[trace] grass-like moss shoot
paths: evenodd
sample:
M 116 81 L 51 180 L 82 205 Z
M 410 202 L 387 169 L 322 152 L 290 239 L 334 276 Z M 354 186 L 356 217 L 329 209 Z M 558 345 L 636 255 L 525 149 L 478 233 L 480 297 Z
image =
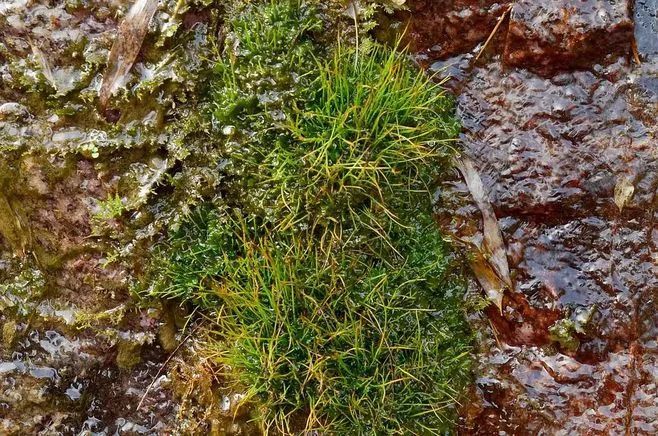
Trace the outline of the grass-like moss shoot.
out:
M 329 53 L 321 52 L 312 39 L 322 24 L 311 8 L 294 1 L 251 4 L 233 11 L 226 25 L 228 31 L 223 53 L 217 63 L 213 96 L 213 138 L 226 152 L 226 160 L 218 170 L 223 180 L 215 198 L 200 207 L 160 245 L 153 267 L 152 295 L 189 301 L 203 309 L 215 322 L 206 351 L 254 407 L 263 429 L 285 433 L 314 429 L 340 434 L 440 434 L 451 427 L 456 402 L 469 380 L 469 334 L 462 309 L 463 287 L 458 266 L 432 220 L 431 188 L 447 167 L 457 129 L 450 100 L 441 88 L 410 64 L 404 55 L 377 44 L 361 50 L 337 44 Z

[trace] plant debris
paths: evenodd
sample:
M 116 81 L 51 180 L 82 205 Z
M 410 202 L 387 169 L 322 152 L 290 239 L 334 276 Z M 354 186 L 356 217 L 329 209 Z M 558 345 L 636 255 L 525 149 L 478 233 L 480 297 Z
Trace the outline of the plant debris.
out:
M 115 41 L 110 52 L 99 93 L 99 99 L 101 107 L 105 107 L 109 99 L 116 90 L 124 84 L 128 74 L 139 53 L 150 22 L 158 6 L 158 0 L 137 0 L 131 8 L 119 26 Z
M 508 264 L 505 244 L 492 206 L 488 198 L 481 179 L 472 161 L 466 157 L 462 157 L 457 160 L 457 165 L 463 176 L 474 201 L 482 214 L 483 226 L 483 242 L 477 249 L 478 253 L 471 259 L 471 265 L 478 280 L 488 296 L 502 311 L 503 296 L 506 289 L 512 291 L 513 287 Z

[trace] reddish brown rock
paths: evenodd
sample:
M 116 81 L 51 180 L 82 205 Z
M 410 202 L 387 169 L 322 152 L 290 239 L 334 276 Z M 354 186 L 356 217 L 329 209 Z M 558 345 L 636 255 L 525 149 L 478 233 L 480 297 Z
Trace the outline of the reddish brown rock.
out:
M 539 2 L 535 0 L 520 0 L 514 3 L 511 11 L 504 56 L 504 60 L 507 65 L 524 67 L 546 74 L 575 68 L 588 67 L 607 58 L 616 59 L 618 55 L 630 53 L 633 36 L 633 22 L 630 16 L 630 6 L 627 0 L 612 2 L 608 0 L 572 0 Z
M 443 1 L 421 0 L 407 1 L 408 11 L 400 15 L 408 24 L 408 36 L 413 51 L 417 53 L 426 61 L 432 61 L 470 50 L 489 36 L 497 23 L 499 17 L 505 13 L 509 7 L 510 1 L 480 0 L 447 0 Z
M 476 63 L 472 52 L 436 64 L 435 71 L 449 65 L 463 128 L 461 141 L 464 152 L 474 161 L 501 227 L 515 291 L 505 297 L 502 310 L 493 307 L 474 317 L 474 329 L 479 333 L 476 396 L 463 408 L 460 434 L 550 434 L 563 435 L 656 434 L 658 430 L 658 152 L 658 77 L 655 54 L 649 43 L 656 35 L 647 24 L 656 18 L 647 12 L 652 1 L 637 3 L 636 17 L 646 14 L 639 24 L 644 43 L 637 44 L 642 66 L 629 61 L 632 27 L 626 2 L 579 1 L 529 2 L 516 2 L 509 22 L 500 27 L 498 38 L 507 40 L 506 47 L 495 45 Z M 471 199 L 466 184 L 457 177 L 441 191 L 440 217 L 445 231 L 472 244 L 482 238 L 482 214 Z M 619 202 L 620 187 L 633 185 L 629 196 Z

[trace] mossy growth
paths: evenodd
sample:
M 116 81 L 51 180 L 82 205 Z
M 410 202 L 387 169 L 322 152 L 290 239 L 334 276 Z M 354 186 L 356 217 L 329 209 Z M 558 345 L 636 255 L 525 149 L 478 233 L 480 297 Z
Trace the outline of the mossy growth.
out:
M 115 193 L 114 195 L 110 195 L 104 200 L 99 201 L 97 205 L 97 209 L 93 215 L 93 219 L 97 220 L 104 221 L 110 220 L 118 217 L 124 212 L 125 206 L 122 199 L 119 195 Z
M 4 312 L 13 312 L 21 316 L 27 315 L 36 301 L 46 293 L 46 280 L 42 271 L 30 262 L 26 262 L 14 257 L 11 261 L 5 263 L 0 271 L 0 314 Z
M 140 343 L 127 340 L 120 340 L 117 345 L 117 352 L 116 361 L 117 367 L 123 370 L 129 370 L 141 362 L 141 358 L 140 354 L 141 350 L 141 345 Z
M 561 319 L 549 328 L 550 339 L 556 342 L 564 349 L 568 351 L 575 352 L 580 347 L 580 342 L 577 336 L 576 324 L 572 320 L 566 319 Z
M 6 349 L 10 349 L 14 342 L 16 338 L 17 329 L 17 325 L 15 321 L 11 320 L 4 321 L 2 328 L 2 334 L 1 338 L 2 344 Z
M 388 48 L 370 45 L 367 50 L 338 45 L 328 52 L 315 45 L 313 35 L 323 27 L 314 9 L 296 1 L 253 3 L 232 10 L 225 24 L 228 32 L 223 53 L 216 66 L 212 118 L 214 147 L 226 154 L 218 168 L 217 194 L 200 206 L 157 247 L 148 283 L 150 295 L 192 302 L 215 320 L 206 351 L 254 407 L 263 430 L 288 433 L 304 430 L 365 434 L 439 434 L 451 428 L 457 400 L 470 380 L 469 333 L 462 309 L 464 288 L 459 265 L 432 222 L 431 188 L 447 167 L 457 126 L 449 97 L 401 54 Z

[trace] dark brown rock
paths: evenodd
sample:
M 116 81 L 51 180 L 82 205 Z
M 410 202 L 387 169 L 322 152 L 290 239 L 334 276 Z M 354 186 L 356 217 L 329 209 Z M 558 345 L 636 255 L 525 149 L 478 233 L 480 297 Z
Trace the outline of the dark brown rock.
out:
M 571 0 L 540 2 L 533 0 L 520 0 L 514 3 L 511 11 L 504 57 L 506 65 L 525 67 L 546 74 L 568 69 L 588 67 L 607 58 L 614 60 L 620 54 L 630 54 L 633 37 L 633 22 L 630 16 L 630 6 L 628 0 L 613 1 L 605 0 Z
M 632 25 L 625 2 L 564 1 L 546 2 L 519 1 L 501 32 L 508 31 L 506 48 L 495 46 L 475 63 L 472 53 L 446 60 L 435 67 L 450 65 L 463 128 L 462 148 L 475 163 L 497 216 L 505 243 L 515 291 L 507 293 L 501 311 L 493 307 L 474 317 L 474 328 L 479 332 L 476 399 L 463 408 L 461 434 L 556 434 L 561 435 L 656 434 L 658 410 L 658 254 L 658 142 L 658 74 L 650 37 L 658 38 L 646 23 L 656 18 L 644 9 L 641 33 L 645 37 L 638 50 L 643 65 L 630 62 Z M 459 240 L 473 243 L 482 237 L 482 218 L 463 181 L 456 178 L 442 189 L 440 218 L 443 228 Z M 632 194 L 621 203 L 616 197 L 622 186 L 632 186 Z
M 486 40 L 494 28 L 499 18 L 509 7 L 510 1 L 480 0 L 449 0 L 443 1 L 421 0 L 414 0 L 406 2 L 409 10 L 400 15 L 408 24 L 408 37 L 413 51 L 417 53 L 424 61 L 432 61 L 470 50 L 478 44 Z

